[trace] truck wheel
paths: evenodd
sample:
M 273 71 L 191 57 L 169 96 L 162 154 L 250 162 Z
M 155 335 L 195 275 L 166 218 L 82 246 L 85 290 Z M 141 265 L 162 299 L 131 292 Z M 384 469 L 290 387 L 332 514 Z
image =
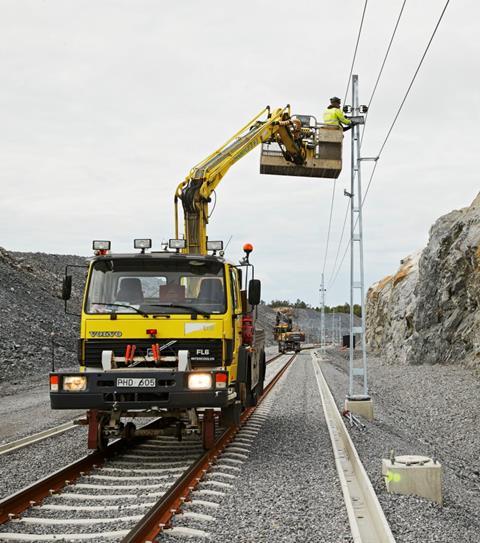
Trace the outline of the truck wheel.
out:
M 109 418 L 97 410 L 89 410 L 87 412 L 88 430 L 87 445 L 89 449 L 95 449 L 103 451 L 107 448 L 108 442 L 108 438 L 103 431 Z
M 203 416 L 202 425 L 202 435 L 203 449 L 207 450 L 211 449 L 215 443 L 215 418 L 213 409 L 206 409 Z
M 109 439 L 105 434 L 104 429 L 106 424 L 106 420 L 102 419 L 98 424 L 97 433 L 97 450 L 104 452 L 107 448 L 109 440 Z
M 256 406 L 257 400 L 256 387 L 252 391 L 251 386 L 251 361 L 249 357 L 247 365 L 247 376 L 246 389 L 245 408 Z
M 265 352 L 262 352 L 260 359 L 260 372 L 259 381 L 257 385 L 257 397 L 260 397 L 263 393 L 264 389 L 264 385 L 266 370 L 266 359 Z
M 221 426 L 228 428 L 232 426 L 240 426 L 241 406 L 241 401 L 237 401 L 232 404 L 228 406 L 221 408 Z
M 128 422 L 125 426 L 123 430 L 123 435 L 126 440 L 128 443 L 132 443 L 134 439 L 135 436 L 136 426 L 133 422 Z

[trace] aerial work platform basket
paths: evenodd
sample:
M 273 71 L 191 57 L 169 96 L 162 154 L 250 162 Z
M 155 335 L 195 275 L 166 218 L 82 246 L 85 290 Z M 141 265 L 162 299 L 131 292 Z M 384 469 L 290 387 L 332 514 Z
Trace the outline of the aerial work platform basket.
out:
M 318 124 L 314 117 L 298 115 L 294 116 L 302 121 L 302 127 L 306 133 L 302 140 L 306 149 L 306 159 L 304 165 L 298 165 L 286 160 L 278 142 L 270 142 L 262 144 L 260 163 L 260 173 L 265 174 L 326 178 L 338 178 L 342 168 L 342 153 L 343 131 L 342 127 L 333 125 Z

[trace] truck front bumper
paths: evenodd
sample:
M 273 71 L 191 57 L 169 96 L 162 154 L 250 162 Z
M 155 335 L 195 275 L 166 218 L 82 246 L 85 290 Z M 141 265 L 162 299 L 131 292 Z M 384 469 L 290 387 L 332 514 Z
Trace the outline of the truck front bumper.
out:
M 173 408 L 177 409 L 211 407 L 224 407 L 232 401 L 226 386 L 227 379 L 225 371 L 204 371 L 180 372 L 175 370 L 167 371 L 147 370 L 128 370 L 89 372 L 58 372 L 50 373 L 50 392 L 51 408 L 56 409 L 87 409 L 110 410 L 114 407 L 120 410 L 142 410 L 154 408 Z M 211 388 L 195 389 L 189 388 L 189 377 L 193 374 L 211 375 Z M 65 377 L 78 377 L 86 380 L 85 388 L 81 390 L 66 390 Z

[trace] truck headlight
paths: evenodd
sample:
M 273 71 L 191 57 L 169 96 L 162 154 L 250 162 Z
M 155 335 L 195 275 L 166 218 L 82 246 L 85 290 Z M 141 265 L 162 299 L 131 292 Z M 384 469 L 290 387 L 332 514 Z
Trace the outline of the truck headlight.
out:
M 62 386 L 63 390 L 68 391 L 82 391 L 86 390 L 87 382 L 87 376 L 80 376 L 74 375 L 72 376 L 64 376 L 62 382 Z
M 212 388 L 212 375 L 208 373 L 190 373 L 188 376 L 188 388 L 192 390 L 204 390 Z

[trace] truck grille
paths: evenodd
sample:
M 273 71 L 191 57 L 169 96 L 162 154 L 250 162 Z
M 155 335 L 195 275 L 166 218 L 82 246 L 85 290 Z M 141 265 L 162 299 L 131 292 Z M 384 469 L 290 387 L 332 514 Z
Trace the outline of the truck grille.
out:
M 222 366 L 222 341 L 217 339 L 205 340 L 190 340 L 160 339 L 156 340 L 146 339 L 128 339 L 114 340 L 110 339 L 102 340 L 86 340 L 84 344 L 85 352 L 85 365 L 88 367 L 101 367 L 101 363 L 102 351 L 107 350 L 113 351 L 114 355 L 119 357 L 124 356 L 127 345 L 136 345 L 135 357 L 148 355 L 153 343 L 158 343 L 161 347 L 171 342 L 173 344 L 161 351 L 162 356 L 172 356 L 177 355 L 179 350 L 188 350 L 190 353 L 190 359 L 193 368 L 215 367 Z M 169 363 L 162 363 L 162 367 L 168 367 Z M 144 364 L 149 365 L 153 366 L 153 364 Z

